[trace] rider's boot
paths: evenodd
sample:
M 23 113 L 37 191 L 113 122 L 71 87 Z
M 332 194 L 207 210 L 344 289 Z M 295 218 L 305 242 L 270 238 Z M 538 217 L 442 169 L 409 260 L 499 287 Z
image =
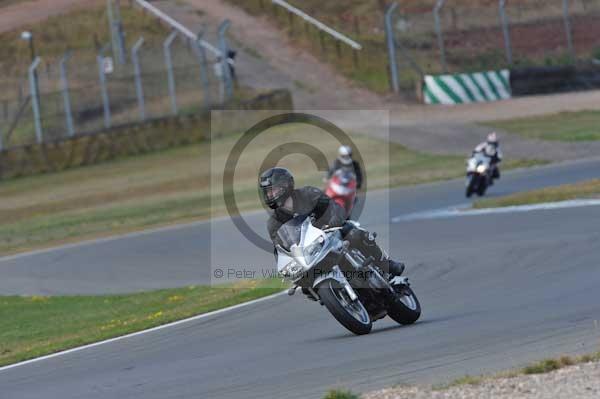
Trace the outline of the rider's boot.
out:
M 404 263 L 395 261 L 385 256 L 385 259 L 375 262 L 380 268 L 388 273 L 388 280 L 392 286 L 399 285 L 403 284 L 404 279 L 400 277 L 404 271 L 405 267 Z
M 391 278 L 401 276 L 406 266 L 403 263 L 392 260 L 379 246 L 375 241 L 376 235 L 361 229 L 353 229 L 347 237 L 352 243 L 356 247 L 362 251 L 364 255 L 371 256 L 374 260 L 374 264 L 384 272 L 389 274 Z
M 395 261 L 391 259 L 387 260 L 389 266 L 388 267 L 389 273 L 393 276 L 401 276 L 403 273 L 405 269 L 405 265 L 404 263 Z

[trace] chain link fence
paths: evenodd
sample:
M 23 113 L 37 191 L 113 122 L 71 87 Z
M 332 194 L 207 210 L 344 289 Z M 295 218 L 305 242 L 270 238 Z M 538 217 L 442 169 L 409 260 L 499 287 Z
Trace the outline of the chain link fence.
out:
M 553 66 L 589 63 L 600 57 L 600 0 L 524 0 L 520 1 L 500 0 L 483 1 L 451 0 L 439 0 L 432 4 L 422 5 L 420 9 L 408 8 L 401 3 L 396 7 L 389 9 L 390 24 L 387 34 L 393 38 L 394 50 L 390 50 L 390 67 L 392 89 L 397 92 L 413 91 L 422 74 L 464 73 L 516 67 Z M 397 78 L 397 85 L 392 84 Z
M 223 68 L 234 68 L 231 64 L 225 63 L 213 54 L 207 54 L 199 42 L 174 32 L 164 38 L 164 43 L 144 43 L 143 37 L 125 51 L 125 64 L 113 59 L 110 44 L 96 50 L 82 50 L 66 53 L 62 59 L 50 62 L 38 57 L 30 67 L 30 73 L 16 84 L 11 85 L 12 94 L 0 97 L 0 149 L 36 143 L 48 143 L 77 135 L 95 134 L 109 128 L 175 115 L 197 113 L 225 103 L 233 94 L 225 89 L 234 85 L 227 81 L 232 75 L 223 72 Z M 227 54 L 227 42 L 224 29 L 221 37 L 222 53 Z

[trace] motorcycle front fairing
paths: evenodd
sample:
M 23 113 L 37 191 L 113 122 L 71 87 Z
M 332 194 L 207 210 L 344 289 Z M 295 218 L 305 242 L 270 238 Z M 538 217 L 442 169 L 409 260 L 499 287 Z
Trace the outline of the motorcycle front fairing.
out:
M 476 153 L 468 160 L 467 165 L 467 173 L 474 173 L 485 174 L 489 168 L 490 164 L 490 158 L 485 155 L 481 153 Z
M 305 216 L 299 216 L 292 219 L 281 226 L 277 233 L 277 237 L 276 248 L 278 253 L 277 264 L 277 270 L 283 277 L 296 281 L 303 278 L 330 253 L 341 248 L 342 243 L 339 231 L 326 232 L 312 225 L 312 218 Z

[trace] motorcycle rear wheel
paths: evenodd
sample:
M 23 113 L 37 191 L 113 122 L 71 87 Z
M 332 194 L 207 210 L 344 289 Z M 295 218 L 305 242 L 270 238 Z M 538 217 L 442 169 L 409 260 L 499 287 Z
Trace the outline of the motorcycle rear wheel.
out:
M 351 301 L 345 289 L 331 280 L 327 280 L 318 286 L 318 293 L 321 300 L 325 306 L 335 319 L 347 329 L 357 335 L 364 335 L 369 333 L 372 328 L 372 321 L 367 311 L 359 300 Z

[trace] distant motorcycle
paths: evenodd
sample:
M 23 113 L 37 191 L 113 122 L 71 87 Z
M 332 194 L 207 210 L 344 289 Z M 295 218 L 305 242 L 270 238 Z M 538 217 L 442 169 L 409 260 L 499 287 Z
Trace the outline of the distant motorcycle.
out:
M 276 239 L 277 267 L 279 274 L 294 284 L 288 293 L 292 296 L 299 286 L 307 297 L 324 305 L 337 321 L 356 335 L 368 334 L 371 330 L 373 322 L 388 315 L 399 324 L 412 324 L 420 317 L 421 309 L 419 302 L 406 277 L 396 276 L 390 282 L 389 275 L 374 264 L 372 257 L 367 257 L 342 238 L 341 227 L 319 229 L 313 225 L 313 218 L 305 216 L 297 216 L 284 224 L 279 228 Z M 357 227 L 359 223 L 348 221 Z
M 472 196 L 475 192 L 479 196 L 483 196 L 491 183 L 492 175 L 491 161 L 490 158 L 482 153 L 475 153 L 471 158 L 467 160 L 466 196 L 468 198 Z
M 347 218 L 350 217 L 352 210 L 356 200 L 357 188 L 357 179 L 355 173 L 349 170 L 343 168 L 336 171 L 327 182 L 325 193 L 343 208 L 345 209 Z

